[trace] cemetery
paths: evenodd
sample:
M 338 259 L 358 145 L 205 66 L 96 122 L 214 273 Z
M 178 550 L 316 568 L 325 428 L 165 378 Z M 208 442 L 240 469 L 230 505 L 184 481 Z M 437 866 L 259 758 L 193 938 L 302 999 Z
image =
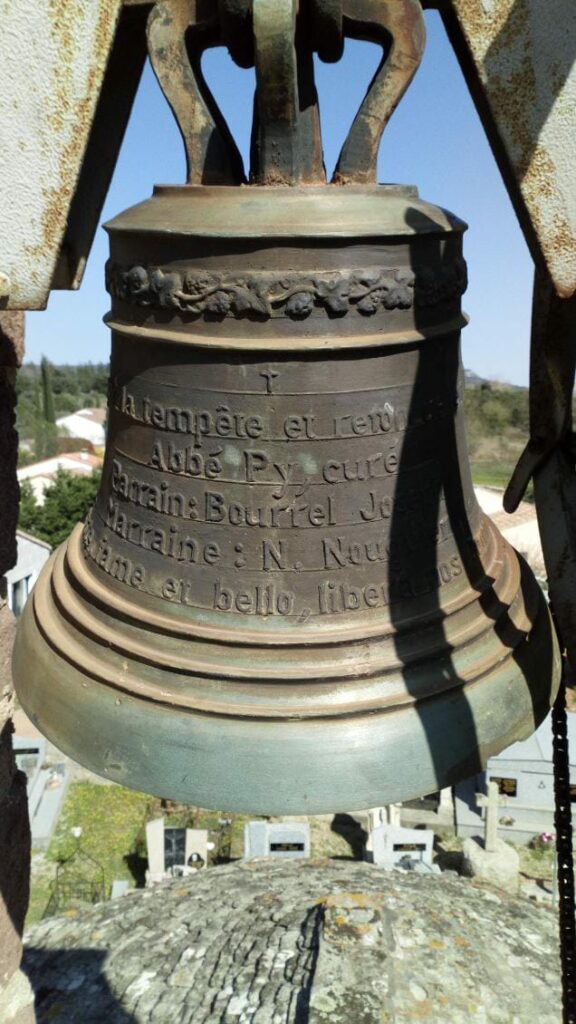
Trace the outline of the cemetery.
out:
M 270 860 L 322 859 L 327 864 L 339 861 L 364 861 L 373 868 L 440 875 L 444 870 L 481 878 L 498 888 L 545 897 L 552 885 L 553 842 L 530 849 L 528 845 L 511 846 L 501 822 L 503 797 L 494 781 L 488 786 L 488 793 L 474 792 L 478 821 L 474 836 L 460 837 L 448 828 L 414 823 L 415 810 L 408 808 L 408 825 L 403 825 L 404 807 L 394 805 L 356 814 L 302 818 L 272 819 L 209 811 L 159 800 L 118 786 L 85 780 L 68 782 L 59 791 L 61 804 L 60 819 L 53 823 L 53 835 L 37 847 L 33 858 L 31 902 L 28 925 L 62 910 L 62 878 L 57 886 L 58 872 L 72 867 L 79 849 L 86 864 L 96 865 L 96 883 L 91 869 L 79 874 L 93 894 L 87 903 L 117 898 L 136 888 L 152 887 L 171 878 L 187 878 L 228 863 Z M 39 761 L 21 746 L 21 764 L 28 769 L 32 795 L 39 786 Z
M 489 781 L 494 780 L 498 787 L 500 811 L 498 815 L 498 826 L 502 838 L 512 843 L 528 845 L 536 834 L 554 831 L 554 789 L 551 722 L 549 716 L 526 741 L 515 743 L 498 755 L 489 759 L 486 770 L 478 775 L 457 784 L 454 790 L 454 807 L 456 831 L 460 837 L 469 837 L 477 834 L 482 827 L 483 811 L 476 798 L 476 792 L 486 792 Z M 568 737 L 572 761 L 570 768 L 572 801 L 576 800 L 576 715 L 570 712 L 567 717 Z
M 15 737 L 16 762 L 27 778 L 33 845 L 32 888 L 28 924 L 62 911 L 68 890 L 72 907 L 75 891 L 87 894 L 84 904 L 118 898 L 135 888 L 152 887 L 170 878 L 185 878 L 227 863 L 289 859 L 362 860 L 378 869 L 437 874 L 449 870 L 537 900 L 552 900 L 554 841 L 550 723 L 546 721 L 531 738 L 490 759 L 486 771 L 449 790 L 404 805 L 398 803 L 357 813 L 290 818 L 265 818 L 207 810 L 158 799 L 99 780 L 63 756 L 42 737 L 25 735 Z M 576 717 L 569 714 L 569 730 L 576 750 Z M 79 860 L 85 864 L 84 872 L 78 869 Z
M 32 883 L 28 925 L 62 911 L 68 893 L 85 892 L 87 903 L 118 898 L 135 888 L 152 887 L 170 878 L 185 878 L 227 863 L 267 860 L 322 858 L 328 863 L 337 860 L 364 861 L 375 868 L 430 874 L 452 871 L 537 900 L 552 900 L 554 843 L 551 728 L 548 720 L 527 741 L 517 743 L 489 761 L 486 771 L 448 790 L 405 804 L 397 803 L 357 813 L 303 817 L 269 818 L 213 811 L 167 801 L 103 782 L 71 761 L 26 725 L 14 740 L 16 759 L 27 780 L 33 848 Z M 568 715 L 572 751 L 576 748 L 576 716 Z M 78 870 L 78 858 L 86 864 L 84 872 Z

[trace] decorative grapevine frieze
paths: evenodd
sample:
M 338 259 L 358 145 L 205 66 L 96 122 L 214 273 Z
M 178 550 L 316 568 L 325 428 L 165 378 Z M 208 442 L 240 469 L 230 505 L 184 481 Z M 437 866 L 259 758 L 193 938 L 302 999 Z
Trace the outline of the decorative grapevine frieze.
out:
M 106 270 L 107 289 L 113 297 L 140 306 L 148 306 L 219 318 L 230 315 L 269 319 L 278 311 L 294 319 L 305 319 L 317 308 L 322 308 L 331 316 L 343 316 L 353 309 L 364 316 L 371 316 L 382 310 L 407 310 L 415 306 L 432 306 L 457 299 L 465 290 L 467 281 L 465 260 L 459 260 L 440 270 L 423 269 L 415 274 L 410 268 L 390 269 L 371 268 L 364 270 L 326 272 L 312 275 L 301 272 L 278 274 L 265 272 L 243 275 L 137 266 L 125 268 L 109 260 Z

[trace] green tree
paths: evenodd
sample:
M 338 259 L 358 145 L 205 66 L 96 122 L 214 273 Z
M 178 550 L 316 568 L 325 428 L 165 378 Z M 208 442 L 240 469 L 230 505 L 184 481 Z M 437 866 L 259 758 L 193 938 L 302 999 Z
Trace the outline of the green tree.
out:
M 506 403 L 500 398 L 494 397 L 483 403 L 482 412 L 487 434 L 492 435 L 500 435 L 509 425 L 509 416 Z
M 44 358 L 41 364 L 27 363 L 22 366 L 17 375 L 18 404 L 17 409 L 17 427 L 21 440 L 29 442 L 36 461 L 50 456 L 57 451 L 57 429 L 54 423 L 55 418 L 66 415 L 84 407 L 103 407 L 106 403 L 109 368 L 107 364 L 53 365 Z
M 39 536 L 40 524 L 41 508 L 38 504 L 30 480 L 26 480 L 21 483 L 20 487 L 19 528 L 28 533 L 34 536 Z
M 55 424 L 55 419 L 54 398 L 52 384 L 52 367 L 46 357 L 42 357 L 41 364 L 42 392 L 42 407 L 43 417 L 46 423 Z
M 78 476 L 59 469 L 54 481 L 45 491 L 44 504 L 35 508 L 30 501 L 30 495 L 27 488 L 21 505 L 20 524 L 22 529 L 55 547 L 62 543 L 70 534 L 77 523 L 84 520 L 96 497 L 100 483 L 101 473 L 96 472 L 88 476 Z
M 47 422 L 44 417 L 42 396 L 40 390 L 38 390 L 36 396 L 35 410 L 33 422 L 33 445 L 35 457 L 35 461 L 41 461 L 50 458 L 56 454 L 58 445 L 57 438 L 57 427 L 55 423 Z
M 66 540 L 77 522 L 83 521 L 95 500 L 100 483 L 101 473 L 93 473 L 89 476 L 78 476 L 59 470 L 53 483 L 46 489 L 41 520 L 42 538 L 55 547 Z

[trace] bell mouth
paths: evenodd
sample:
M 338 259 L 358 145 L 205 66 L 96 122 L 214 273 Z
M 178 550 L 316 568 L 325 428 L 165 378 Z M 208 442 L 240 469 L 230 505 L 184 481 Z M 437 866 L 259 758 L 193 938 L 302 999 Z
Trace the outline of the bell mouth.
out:
M 393 802 L 445 786 L 479 769 L 492 754 L 528 734 L 545 718 L 559 681 L 559 656 L 544 598 L 537 584 L 488 520 L 483 521 L 489 539 L 484 556 L 487 573 L 498 572 L 489 588 L 447 599 L 443 610 L 445 645 L 432 651 L 426 647 L 426 622 L 413 617 L 404 630 L 386 621 L 362 636 L 311 633 L 304 644 L 292 636 L 279 664 L 278 650 L 252 634 L 237 645 L 217 627 L 209 639 L 191 625 L 121 597 L 110 587 L 107 600 L 96 574 L 85 567 L 81 525 L 47 565 L 24 612 L 14 662 L 19 698 L 33 721 L 63 750 L 92 770 L 122 784 L 210 807 L 224 807 L 258 813 L 326 812 Z M 407 750 L 418 769 L 398 772 Z M 233 777 L 242 770 L 247 792 L 237 793 Z M 399 635 L 402 649 L 412 651 L 400 664 L 397 651 Z M 173 761 L 177 754 L 182 767 L 175 771 Z

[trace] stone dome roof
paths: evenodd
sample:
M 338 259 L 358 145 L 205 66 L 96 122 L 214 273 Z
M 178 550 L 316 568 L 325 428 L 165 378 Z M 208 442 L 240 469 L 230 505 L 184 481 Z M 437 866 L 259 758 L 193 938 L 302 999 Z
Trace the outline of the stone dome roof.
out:
M 556 917 L 551 911 L 455 877 L 386 871 L 359 862 L 254 861 L 220 867 L 149 889 L 136 891 L 71 918 L 49 919 L 29 931 L 24 966 L 36 991 L 38 1024 L 271 1024 L 407 1024 L 411 1021 L 458 1024 L 556 1024 L 561 1019 Z

